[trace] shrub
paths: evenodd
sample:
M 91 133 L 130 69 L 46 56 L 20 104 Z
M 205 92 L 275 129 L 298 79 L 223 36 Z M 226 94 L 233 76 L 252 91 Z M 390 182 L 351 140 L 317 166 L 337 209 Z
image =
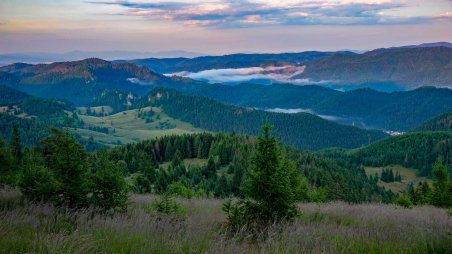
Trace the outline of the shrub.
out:
M 185 216 L 188 212 L 186 207 L 185 207 L 181 204 L 175 201 L 173 197 L 168 193 L 164 193 L 164 194 L 160 196 L 160 198 L 150 203 L 147 208 L 147 211 L 155 211 L 161 213 L 169 214 L 173 214 L 181 216 Z
M 401 193 L 395 198 L 394 203 L 400 206 L 407 208 L 412 208 L 413 206 L 413 204 L 411 200 L 408 195 L 404 193 Z
M 91 199 L 92 204 L 96 206 L 100 207 L 105 210 L 114 209 L 118 209 L 123 210 L 127 207 L 128 193 L 128 187 L 126 182 L 121 173 L 113 162 L 107 161 L 106 158 L 101 158 L 97 164 L 97 171 L 94 175 L 93 180 L 93 193 Z

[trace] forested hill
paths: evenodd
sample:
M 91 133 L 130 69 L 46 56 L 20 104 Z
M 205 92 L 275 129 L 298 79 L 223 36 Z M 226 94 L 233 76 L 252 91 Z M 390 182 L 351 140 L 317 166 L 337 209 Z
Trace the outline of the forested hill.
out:
M 290 114 L 276 113 L 227 105 L 221 103 L 205 97 L 188 96 L 174 90 L 166 89 L 155 89 L 136 103 L 135 107 L 157 106 L 163 108 L 165 113 L 175 118 L 189 123 L 198 128 L 218 132 L 235 132 L 245 134 L 256 135 L 260 126 L 264 123 L 268 123 L 274 126 L 275 131 L 279 137 L 285 144 L 302 149 L 316 150 L 328 147 L 333 147 L 354 148 L 363 146 L 387 136 L 383 132 L 370 130 L 363 130 L 358 128 L 342 125 L 328 121 L 314 115 L 306 113 Z
M 218 197 L 223 197 L 232 195 L 241 196 L 241 183 L 249 167 L 256 145 L 256 138 L 234 134 L 218 134 L 202 133 L 189 135 L 167 136 L 156 139 L 148 140 L 115 148 L 107 151 L 108 158 L 116 165 L 122 165 L 121 170 L 127 174 L 131 174 L 136 184 L 136 191 L 145 192 L 153 189 L 157 192 L 169 191 L 179 195 L 188 196 L 204 195 L 209 192 Z M 296 164 L 298 170 L 305 176 L 308 181 L 306 188 L 315 189 L 317 198 L 331 200 L 342 200 L 350 202 L 377 201 L 387 202 L 392 197 L 390 193 L 377 186 L 375 181 L 367 177 L 362 167 L 341 164 L 329 159 L 307 152 L 285 148 Z M 188 171 L 182 160 L 189 160 L 204 161 L 203 163 L 190 165 Z M 168 169 L 162 166 L 167 165 Z
M 0 86 L 0 137 L 9 140 L 12 130 L 14 126 L 18 128 L 20 132 L 22 142 L 26 145 L 36 145 L 40 139 L 49 134 L 48 128 L 74 124 L 77 120 L 68 116 L 74 108 L 72 104 L 66 101 L 51 99 L 43 99 L 34 97 L 6 86 Z
M 323 115 L 335 116 L 342 123 L 353 124 L 367 128 L 376 128 L 390 130 L 408 131 L 431 119 L 452 109 L 452 89 L 443 88 L 425 87 L 409 91 L 388 93 L 376 91 L 368 88 L 342 92 L 314 85 L 298 86 L 287 84 L 276 84 L 267 86 L 247 84 L 237 86 L 213 85 L 198 86 L 194 89 L 186 92 L 192 95 L 205 96 L 224 102 L 240 106 L 263 108 L 302 109 L 308 109 Z
M 450 111 L 446 113 L 434 118 L 431 120 L 423 124 L 414 130 L 415 131 L 452 131 L 452 111 Z
M 337 159 L 341 158 L 349 160 L 353 163 L 358 164 L 362 164 L 368 166 L 386 166 L 398 164 L 410 168 L 418 170 L 418 174 L 422 176 L 431 176 L 431 169 L 438 157 L 442 157 L 446 165 L 451 165 L 452 161 L 452 132 L 440 132 L 415 132 L 397 136 L 393 136 L 374 143 L 364 148 L 347 151 L 342 150 L 330 149 L 321 152 L 321 154 Z
M 34 96 L 49 98 L 60 98 L 69 100 L 78 105 L 85 105 L 97 101 L 102 101 L 105 94 L 114 94 L 115 91 L 120 91 L 124 94 L 132 93 L 134 97 L 144 95 L 151 89 L 153 85 L 168 86 L 197 84 L 197 82 L 189 79 L 174 77 L 168 77 L 154 72 L 146 68 L 128 63 L 114 63 L 100 59 L 91 58 L 79 61 L 32 65 L 24 64 L 16 64 L 0 67 L 0 85 L 7 85 L 28 93 Z

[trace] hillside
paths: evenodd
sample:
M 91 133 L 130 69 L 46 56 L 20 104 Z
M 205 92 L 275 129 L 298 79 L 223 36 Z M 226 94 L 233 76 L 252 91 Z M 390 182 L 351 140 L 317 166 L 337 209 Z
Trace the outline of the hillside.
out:
M 299 65 L 311 60 L 321 58 L 333 54 L 329 52 L 325 52 L 307 51 L 309 52 L 293 53 L 267 54 L 235 54 L 219 56 L 205 56 L 193 58 L 163 58 L 165 59 L 154 58 L 131 60 L 127 62 L 146 67 L 158 73 L 172 73 L 185 71 L 196 72 L 204 70 L 217 69 L 238 68 L 255 67 L 270 64 L 278 64 L 287 63 Z
M 452 131 L 452 111 L 450 111 L 437 117 L 429 121 L 414 129 L 414 131 Z
M 392 130 L 407 131 L 436 116 L 449 111 L 452 107 L 452 89 L 427 87 L 404 92 L 394 92 L 390 93 L 380 92 L 370 89 L 364 89 L 342 92 L 314 85 L 299 86 L 287 84 L 277 84 L 266 86 L 251 84 L 244 84 L 239 86 L 211 85 L 198 86 L 185 92 L 192 95 L 205 96 L 230 104 L 247 107 L 267 109 L 281 108 L 279 109 L 310 110 L 320 115 L 325 115 L 341 123 L 350 125 L 354 124 L 363 128 L 376 128 L 386 130 Z
M 371 82 L 378 82 L 383 83 L 388 82 L 393 83 L 406 88 L 415 88 L 421 86 L 452 86 L 452 48 L 444 47 L 419 47 L 415 48 L 404 48 L 382 49 L 367 52 L 363 54 L 345 54 L 340 52 L 328 57 L 323 58 L 308 62 L 305 71 L 294 78 L 305 78 L 315 81 L 326 81 L 341 84 L 359 84 Z
M 421 176 L 431 176 L 431 172 L 432 166 L 438 157 L 442 157 L 446 165 L 451 165 L 452 159 L 452 134 L 451 132 L 414 132 L 398 136 L 394 136 L 383 139 L 363 148 L 346 151 L 342 150 L 325 150 L 320 153 L 329 157 L 338 159 L 340 158 L 348 160 L 352 163 L 375 167 L 380 167 L 394 165 L 402 165 L 403 167 L 415 169 L 417 174 Z
M 306 113 L 290 114 L 276 113 L 248 108 L 242 108 L 223 104 L 205 97 L 186 96 L 174 90 L 158 89 L 153 91 L 138 101 L 134 106 L 138 108 L 150 106 L 162 107 L 165 113 L 172 117 L 182 121 L 190 123 L 195 127 L 211 131 L 220 132 L 234 132 L 252 135 L 256 135 L 259 128 L 263 123 L 268 123 L 274 126 L 276 132 L 279 137 L 285 144 L 299 148 L 306 149 L 315 150 L 327 147 L 333 147 L 356 148 L 385 137 L 384 133 L 377 131 L 369 131 L 342 125 L 328 121 L 314 115 Z
M 49 64 L 27 65 L 29 64 L 15 64 L 3 67 L 0 67 L 0 84 L 8 85 L 36 96 L 48 98 L 60 98 L 69 100 L 78 105 L 82 105 L 90 103 L 100 100 L 106 94 L 114 94 L 114 92 L 119 91 L 126 94 L 131 93 L 135 96 L 144 95 L 153 86 L 159 85 L 164 86 L 183 85 L 190 84 L 195 82 L 188 79 L 167 77 L 153 72 L 146 68 L 137 66 L 129 63 L 114 63 L 95 58 L 78 61 L 70 62 L 60 62 Z
M 81 113 L 81 107 L 77 111 L 78 117 L 84 125 L 82 127 L 70 129 L 75 133 L 86 139 L 92 139 L 96 142 L 106 146 L 114 146 L 131 143 L 153 138 L 169 135 L 183 134 L 201 132 L 203 131 L 194 127 L 187 123 L 179 121 L 168 116 L 159 108 L 155 107 L 144 108 L 124 111 L 115 114 L 104 116 L 100 114 L 98 116 L 92 115 L 86 115 L 86 111 Z M 91 107 L 92 111 L 103 107 Z
M 0 136 L 9 141 L 13 126 L 17 126 L 21 134 L 21 140 L 26 145 L 36 145 L 40 139 L 49 134 L 48 128 L 53 126 L 56 127 L 61 127 L 64 125 L 77 125 L 77 119 L 72 118 L 71 112 L 74 108 L 71 104 L 65 101 L 58 100 L 42 99 L 34 97 L 6 86 L 0 86 Z

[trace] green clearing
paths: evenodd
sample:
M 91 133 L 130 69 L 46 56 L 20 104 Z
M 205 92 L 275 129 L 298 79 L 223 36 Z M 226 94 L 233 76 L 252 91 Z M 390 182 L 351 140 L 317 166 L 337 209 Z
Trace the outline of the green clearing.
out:
M 427 181 L 430 185 L 432 180 L 425 177 L 418 177 L 415 169 L 406 168 L 399 165 L 391 165 L 393 166 L 377 167 L 365 167 L 365 171 L 368 176 L 373 176 L 377 173 L 380 177 L 384 168 L 389 168 L 393 170 L 394 174 L 397 172 L 401 175 L 403 181 L 399 182 L 395 182 L 387 183 L 380 180 L 378 181 L 378 185 L 394 192 L 398 192 L 406 190 L 406 187 L 412 182 L 415 186 L 422 181 Z
M 113 108 L 110 106 L 97 106 L 95 107 L 89 107 L 90 111 L 93 113 L 99 114 L 104 113 L 108 115 L 112 113 L 113 112 Z M 86 114 L 87 112 L 88 107 L 77 107 L 78 112 L 81 114 Z
M 190 159 L 184 159 L 183 161 L 186 168 L 190 168 L 192 166 L 201 167 L 207 165 L 207 159 L 192 158 Z M 172 162 L 165 162 L 161 164 L 160 165 L 160 166 L 166 169 L 168 168 L 171 163 Z
M 123 111 L 109 116 L 91 116 L 78 114 L 79 119 L 83 121 L 85 126 L 82 128 L 71 128 L 71 130 L 85 138 L 93 137 L 95 141 L 108 146 L 112 146 L 134 142 L 137 142 L 141 140 L 154 138 L 173 134 L 178 135 L 188 133 L 202 132 L 203 130 L 196 128 L 189 124 L 175 119 L 168 116 L 159 108 L 153 107 L 146 107 L 146 108 Z M 140 113 L 145 113 L 152 110 L 154 113 L 152 117 L 142 118 L 139 117 Z M 108 129 L 108 133 L 102 132 L 95 128 L 104 128 Z

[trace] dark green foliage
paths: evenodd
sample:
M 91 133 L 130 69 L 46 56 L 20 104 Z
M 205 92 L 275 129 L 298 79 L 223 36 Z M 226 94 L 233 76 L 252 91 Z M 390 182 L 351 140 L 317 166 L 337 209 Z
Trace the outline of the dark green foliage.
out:
M 57 195 L 61 188 L 61 183 L 55 177 L 54 173 L 49 170 L 44 164 L 43 158 L 41 156 L 37 151 L 29 151 L 25 156 L 18 184 L 24 196 L 30 200 L 39 201 L 56 201 Z
M 439 157 L 435 163 L 432 170 L 433 174 L 433 188 L 430 188 L 427 182 L 420 182 L 416 188 L 411 182 L 406 191 L 406 195 L 411 203 L 417 205 L 421 205 L 430 204 L 439 207 L 452 207 L 452 182 L 450 179 L 449 175 L 441 157 Z M 407 199 L 404 196 L 403 199 Z
M 212 84 L 213 85 L 197 86 L 191 90 L 180 90 L 194 96 L 205 96 L 225 103 L 244 107 L 270 109 L 278 108 L 289 109 L 310 109 L 318 114 L 334 116 L 338 116 L 334 121 L 350 125 L 354 125 L 364 128 L 372 127 L 387 130 L 409 131 L 436 116 L 449 111 L 452 107 L 452 90 L 445 88 L 424 87 L 408 91 L 387 93 L 365 88 L 342 92 L 318 86 L 309 85 L 303 86 L 287 84 L 260 85 L 254 84 L 243 84 L 235 86 Z M 450 121 L 441 121 L 437 123 L 442 126 L 450 126 Z M 375 87 L 380 88 L 385 84 L 377 83 Z M 344 86 L 345 90 L 352 88 Z
M 334 158 L 345 158 L 356 164 L 362 164 L 370 166 L 386 166 L 394 164 L 399 164 L 405 167 L 418 169 L 419 176 L 432 176 L 431 168 L 438 157 L 443 157 L 446 165 L 450 165 L 452 161 L 452 138 L 452 133 L 448 132 L 417 132 L 415 133 L 409 133 L 399 136 L 390 137 L 370 145 L 361 149 L 353 150 L 345 152 L 337 150 L 333 153 L 332 150 L 324 151 L 321 154 Z
M 128 193 L 128 187 L 123 176 L 114 163 L 109 161 L 102 153 L 95 158 L 97 162 L 94 164 L 94 168 L 95 172 L 93 176 L 93 182 L 91 202 L 94 205 L 102 208 L 106 210 L 112 209 L 125 209 L 127 205 Z
M 14 125 L 13 130 L 11 136 L 11 151 L 13 156 L 15 160 L 16 165 L 20 164 L 20 162 L 22 158 L 22 149 L 21 144 L 19 131 L 17 127 L 15 126 Z
M 10 151 L 6 146 L 4 141 L 0 138 L 0 185 L 14 183 L 14 176 L 13 167 L 14 159 Z
M 18 185 L 25 197 L 31 200 L 46 201 L 50 201 L 54 202 L 58 205 L 66 205 L 70 207 L 75 208 L 91 205 L 107 210 L 112 209 L 125 209 L 127 202 L 127 197 L 128 187 L 125 181 L 123 174 L 117 167 L 122 166 L 121 170 L 124 170 L 124 163 L 110 161 L 103 153 L 96 154 L 91 156 L 84 151 L 81 146 L 72 139 L 68 134 L 56 129 L 51 129 L 52 135 L 46 138 L 42 142 L 42 147 L 36 148 L 32 150 L 27 150 L 22 167 Z
M 223 208 L 227 215 L 231 227 L 235 230 L 241 226 L 257 224 L 262 224 L 267 225 L 273 222 L 279 222 L 283 220 L 291 220 L 298 215 L 298 210 L 295 203 L 305 196 L 301 187 L 301 175 L 296 169 L 293 163 L 281 149 L 277 141 L 270 133 L 270 126 L 264 125 L 262 136 L 258 137 L 257 147 L 252 160 L 250 169 L 247 173 L 243 186 L 245 200 L 240 200 L 236 203 L 226 202 Z
M 187 214 L 187 210 L 183 205 L 176 202 L 172 196 L 168 193 L 164 193 L 158 199 L 154 201 L 150 204 L 149 205 L 147 209 L 150 211 L 154 211 L 167 214 L 173 214 L 177 215 L 184 216 Z
M 165 113 L 184 122 L 188 122 L 199 128 L 217 132 L 234 132 L 252 135 L 258 135 L 257 129 L 265 122 L 273 125 L 277 134 L 281 140 L 287 145 L 305 149 L 315 150 L 327 147 L 340 147 L 351 148 L 369 144 L 371 142 L 382 138 L 387 135 L 379 131 L 364 130 L 331 122 L 311 114 L 306 113 L 290 114 L 277 113 L 238 107 L 223 104 L 204 97 L 187 96 L 173 90 L 163 89 L 156 89 L 136 103 L 136 107 L 154 106 L 163 107 Z
M 86 180 L 89 178 L 87 160 L 86 161 L 87 155 L 80 145 L 70 138 L 68 134 L 56 129 L 52 129 L 52 135 L 43 140 L 43 155 L 45 160 L 45 164 L 55 175 L 61 185 L 61 189 L 59 189 L 58 194 L 61 202 L 66 203 L 70 206 L 75 206 L 84 205 L 88 203 L 87 197 L 89 192 L 89 182 Z
M 416 128 L 414 131 L 452 131 L 452 111 L 450 111 L 446 113 L 436 117 L 429 121 Z
M 211 196 L 222 197 L 234 196 L 242 198 L 244 194 L 240 187 L 247 170 L 250 166 L 251 156 L 255 150 L 256 141 L 254 138 L 232 134 L 216 134 L 202 133 L 189 135 L 170 136 L 144 141 L 115 148 L 108 151 L 109 157 L 114 163 L 122 163 L 123 172 L 131 177 L 131 182 L 134 186 L 134 191 L 141 192 L 165 193 L 170 188 L 174 194 L 189 197 L 207 197 Z M 359 202 L 368 201 L 389 202 L 393 199 L 390 193 L 377 186 L 375 182 L 367 177 L 362 167 L 340 160 L 327 159 L 311 153 L 298 151 L 294 149 L 285 149 L 289 156 L 295 163 L 295 168 L 303 173 L 306 178 L 302 183 L 303 194 L 309 191 L 309 195 L 304 194 L 302 199 L 313 200 L 344 200 L 350 202 Z M 181 159 L 194 159 L 192 158 L 207 159 L 204 165 L 192 165 L 188 168 L 183 164 Z M 182 156 L 167 156 L 168 147 Z M 158 166 L 165 162 L 171 162 L 166 169 Z
M 415 187 L 412 182 L 407 188 L 407 193 L 410 197 L 411 201 L 416 205 L 424 205 L 429 203 L 430 201 L 431 193 L 431 189 L 428 183 L 424 181 L 417 184 L 419 185 Z
M 433 174 L 433 187 L 430 200 L 431 204 L 441 207 L 452 207 L 452 183 L 448 174 L 446 166 L 443 163 L 442 158 L 438 158 L 438 159 L 434 165 L 432 170 Z
M 394 200 L 394 203 L 400 206 L 407 208 L 411 208 L 413 205 L 413 204 L 410 198 L 407 194 L 403 193 L 399 193 Z
M 388 183 L 396 181 L 395 180 L 395 176 L 393 170 L 389 168 L 384 168 L 381 174 L 381 178 L 380 176 L 381 181 Z M 399 175 L 398 175 L 399 177 L 401 176 Z

